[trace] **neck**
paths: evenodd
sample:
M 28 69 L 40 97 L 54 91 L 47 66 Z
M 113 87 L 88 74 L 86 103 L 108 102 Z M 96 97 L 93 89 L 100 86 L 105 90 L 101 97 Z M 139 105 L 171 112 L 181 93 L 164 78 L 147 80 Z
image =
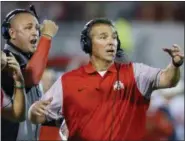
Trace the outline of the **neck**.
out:
M 18 47 L 20 46 L 15 42 L 17 41 L 10 39 L 9 42 L 15 46 Z
M 24 53 L 19 47 L 17 43 L 13 40 L 10 40 L 6 42 L 8 43 L 8 44 L 15 49 L 23 53 Z
M 91 55 L 90 60 L 93 66 L 96 70 L 97 71 L 104 71 L 108 70 L 108 69 L 113 63 L 113 61 L 107 61 L 97 58 L 93 56 L 92 57 Z
M 15 49 L 16 50 L 20 52 L 22 53 L 20 54 L 22 54 L 29 58 L 32 56 L 32 53 L 27 53 L 22 50 L 14 40 L 11 40 L 7 41 L 8 44 L 9 45 Z

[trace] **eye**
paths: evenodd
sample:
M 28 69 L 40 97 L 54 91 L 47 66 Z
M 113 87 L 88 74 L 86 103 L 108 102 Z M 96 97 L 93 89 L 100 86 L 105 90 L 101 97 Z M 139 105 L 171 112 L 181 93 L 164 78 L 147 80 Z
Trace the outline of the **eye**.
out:
M 31 30 L 32 28 L 32 26 L 28 26 L 24 28 L 27 30 Z
M 100 35 L 100 39 L 106 39 L 108 37 L 106 35 L 102 35 L 101 37 Z

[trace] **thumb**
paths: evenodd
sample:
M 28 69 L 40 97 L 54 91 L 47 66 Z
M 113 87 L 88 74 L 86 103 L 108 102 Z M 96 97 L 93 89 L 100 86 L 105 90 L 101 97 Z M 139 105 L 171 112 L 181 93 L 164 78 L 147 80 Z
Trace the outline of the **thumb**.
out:
M 49 104 L 50 103 L 51 103 L 53 99 L 53 97 L 51 97 L 47 100 Z
M 43 101 L 44 106 L 45 105 L 48 105 L 52 102 L 53 98 L 54 97 L 51 97 L 47 100 Z

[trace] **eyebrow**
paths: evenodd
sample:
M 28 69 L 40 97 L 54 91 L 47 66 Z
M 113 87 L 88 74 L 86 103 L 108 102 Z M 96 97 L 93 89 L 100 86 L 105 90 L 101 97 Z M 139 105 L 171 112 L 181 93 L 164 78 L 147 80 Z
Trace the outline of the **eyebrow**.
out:
M 33 23 L 29 23 L 25 24 L 26 26 L 29 25 L 33 25 Z
M 28 24 L 24 24 L 27 25 L 33 25 L 33 23 L 26 23 Z M 40 24 L 35 24 L 38 25 Z
M 107 33 L 108 32 L 103 32 L 98 35 L 102 36 L 100 35 L 106 35 Z M 112 35 L 117 35 L 117 34 L 116 30 L 115 33 L 114 31 Z
M 104 32 L 99 34 L 101 36 L 102 35 L 106 35 L 107 33 L 108 32 Z

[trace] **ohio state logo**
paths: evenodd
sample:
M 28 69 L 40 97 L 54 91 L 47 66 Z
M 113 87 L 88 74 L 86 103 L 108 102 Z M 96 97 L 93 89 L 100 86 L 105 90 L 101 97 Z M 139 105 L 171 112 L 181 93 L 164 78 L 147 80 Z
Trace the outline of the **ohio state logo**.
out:
M 114 84 L 113 89 L 115 90 L 119 90 L 124 89 L 124 84 L 120 81 L 116 81 Z

